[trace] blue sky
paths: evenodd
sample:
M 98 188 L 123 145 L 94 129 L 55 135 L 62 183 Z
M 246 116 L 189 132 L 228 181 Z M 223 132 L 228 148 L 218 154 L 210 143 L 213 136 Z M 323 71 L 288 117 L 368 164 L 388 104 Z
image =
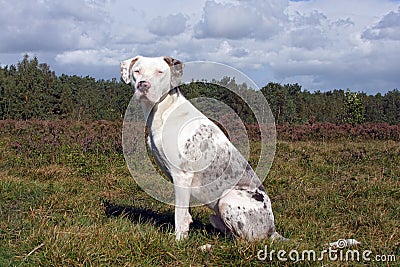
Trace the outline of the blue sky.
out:
M 400 87 L 400 1 L 386 0 L 319 0 L 297 1 L 275 0 L 199 0 L 195 1 L 159 0 L 134 1 L 130 0 L 72 0 L 68 1 L 50 0 L 0 0 L 0 21 L 2 28 L 0 39 L 0 64 L 4 65 L 17 63 L 25 53 L 38 56 L 40 61 L 48 63 L 57 74 L 63 73 L 92 76 L 99 79 L 119 78 L 119 61 L 138 55 L 154 56 L 169 55 L 186 62 L 200 60 L 206 60 L 227 64 L 240 70 L 261 86 L 271 81 L 282 83 L 299 83 L 307 90 L 331 90 L 336 88 L 349 89 L 370 93 L 383 92 Z

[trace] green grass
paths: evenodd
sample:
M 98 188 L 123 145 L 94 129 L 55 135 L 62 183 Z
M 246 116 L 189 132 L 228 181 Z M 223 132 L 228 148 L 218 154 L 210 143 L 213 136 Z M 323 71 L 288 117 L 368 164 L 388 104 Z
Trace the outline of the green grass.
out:
M 72 147 L 61 147 L 50 151 L 56 156 L 32 153 L 28 156 L 24 150 L 12 149 L 9 144 L 12 137 L 2 135 L 0 139 L 0 266 L 322 266 L 400 266 L 400 143 L 392 141 L 278 142 L 275 160 L 270 172 L 264 183 L 272 202 L 278 231 L 291 241 L 283 243 L 264 241 L 249 243 L 228 238 L 213 230 L 208 221 L 210 211 L 204 207 L 192 208 L 194 221 L 187 241 L 176 242 L 173 233 L 173 208 L 149 197 L 137 186 L 126 167 L 123 156 L 117 153 L 84 152 Z M 371 250 L 373 255 L 396 255 L 398 262 L 350 262 L 330 261 L 326 258 L 323 262 L 302 261 L 295 263 L 291 261 L 282 262 L 277 259 L 263 261 L 257 260 L 257 253 L 267 245 L 269 250 L 315 250 L 319 252 L 327 248 L 325 244 L 342 238 L 354 238 L 362 243 L 358 251 Z M 198 248 L 207 243 L 213 245 L 212 250 L 203 252 Z M 139 172 L 135 175 L 147 175 Z

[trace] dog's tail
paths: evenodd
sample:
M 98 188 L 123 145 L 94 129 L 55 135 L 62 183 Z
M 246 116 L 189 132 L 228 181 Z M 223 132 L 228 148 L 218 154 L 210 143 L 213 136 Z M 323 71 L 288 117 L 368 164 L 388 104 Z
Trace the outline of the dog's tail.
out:
M 273 242 L 275 241 L 284 242 L 289 241 L 289 239 L 284 237 L 281 235 L 276 231 L 268 238 Z

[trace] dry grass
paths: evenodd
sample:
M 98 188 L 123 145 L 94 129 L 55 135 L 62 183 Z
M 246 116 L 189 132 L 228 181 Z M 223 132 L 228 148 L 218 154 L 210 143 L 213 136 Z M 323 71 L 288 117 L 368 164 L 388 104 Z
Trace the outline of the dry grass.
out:
M 150 198 L 136 185 L 125 166 L 123 156 L 117 153 L 101 154 L 97 151 L 81 154 L 60 148 L 59 155 L 54 161 L 38 162 L 38 158 L 28 156 L 8 148 L 8 140 L 4 137 L 0 143 L 0 266 L 322 266 L 371 266 L 398 266 L 400 261 L 400 180 L 400 143 L 392 141 L 290 142 L 278 142 L 274 164 L 264 183 L 272 200 L 278 231 L 291 240 L 285 243 L 271 243 L 267 241 L 252 244 L 228 238 L 213 230 L 207 220 L 210 211 L 203 207 L 192 209 L 194 220 L 188 241 L 176 243 L 173 232 L 173 208 Z M 398 262 L 349 262 L 331 261 L 326 258 L 322 261 L 281 262 L 276 258 L 272 261 L 259 261 L 256 254 L 267 245 L 269 249 L 289 251 L 293 249 L 321 251 L 326 248 L 325 244 L 341 238 L 354 238 L 361 242 L 358 251 L 371 250 L 373 255 L 396 255 Z M 198 248 L 207 243 L 213 245 L 212 250 L 203 252 Z M 79 162 L 67 161 L 69 155 Z M 138 171 L 137 175 L 147 175 Z

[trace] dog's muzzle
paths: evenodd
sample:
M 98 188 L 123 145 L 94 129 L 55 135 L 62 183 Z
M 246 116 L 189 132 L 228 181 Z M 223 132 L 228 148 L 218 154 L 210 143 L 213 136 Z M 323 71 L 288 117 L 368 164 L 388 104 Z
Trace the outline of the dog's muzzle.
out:
M 151 86 L 151 85 L 149 82 L 145 81 L 139 81 L 138 83 L 137 81 L 135 93 L 137 95 L 137 99 L 139 100 L 143 98 L 149 100 L 150 100 L 148 94 L 149 96 L 149 90 Z
M 150 88 L 151 86 L 149 82 L 145 81 L 140 81 L 139 83 L 138 81 L 137 88 L 137 89 L 143 92 L 147 92 Z

